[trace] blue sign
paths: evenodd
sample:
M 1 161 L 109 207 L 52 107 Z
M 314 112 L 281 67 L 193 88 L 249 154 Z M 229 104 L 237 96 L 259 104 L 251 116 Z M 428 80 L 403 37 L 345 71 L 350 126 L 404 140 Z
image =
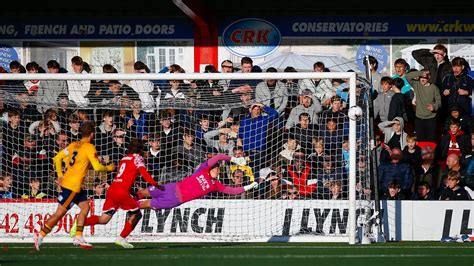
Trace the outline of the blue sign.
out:
M 15 61 L 13 60 L 20 61 L 17 53 L 15 49 L 12 47 L 8 45 L 2 44 L 0 44 L 0 66 L 2 67 L 9 72 L 10 72 L 10 68 L 9 66 L 10 62 Z
M 268 21 L 252 18 L 235 21 L 224 29 L 222 36 L 222 43 L 230 52 L 239 56 L 247 56 L 253 58 L 263 57 L 275 51 L 281 43 L 281 34 L 277 27 L 276 27 Z
M 365 65 L 363 64 L 365 55 L 369 55 L 372 56 L 377 59 L 378 63 L 378 69 L 379 71 L 386 67 L 389 62 L 388 61 L 388 52 L 383 45 L 376 41 L 370 41 L 368 42 L 362 43 L 359 47 L 357 51 L 356 58 L 358 67 L 362 72 L 365 71 Z
M 369 16 L 363 17 L 351 16 L 326 16 L 300 17 L 288 16 L 286 17 L 263 17 L 267 23 L 271 23 L 277 27 L 283 37 L 289 37 L 293 38 L 298 37 L 323 38 L 328 37 L 342 38 L 346 37 L 353 38 L 388 37 L 474 37 L 474 20 L 472 16 L 468 17 L 437 17 L 433 16 L 427 17 L 391 17 Z M 223 34 L 225 26 L 240 18 L 235 17 L 233 18 L 226 18 L 221 21 L 219 32 Z
M 154 40 L 165 39 L 193 39 L 193 24 L 186 20 L 181 19 L 143 20 L 79 20 L 72 22 L 69 20 L 51 20 L 46 19 L 40 20 L 22 21 L 18 23 L 12 23 L 12 21 L 0 20 L 0 39 L 33 40 L 134 40 L 146 40 L 150 39 Z

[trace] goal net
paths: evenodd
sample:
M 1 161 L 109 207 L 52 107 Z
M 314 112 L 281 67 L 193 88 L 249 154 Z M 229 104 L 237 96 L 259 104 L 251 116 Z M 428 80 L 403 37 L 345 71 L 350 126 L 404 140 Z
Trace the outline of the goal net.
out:
M 1 132 L 0 241 L 32 241 L 32 236 L 55 210 L 60 189 L 51 158 L 70 143 L 80 139 L 79 126 L 86 121 L 95 121 L 94 143 L 99 160 L 104 164 L 113 162 L 117 165 L 126 152 L 128 144 L 132 138 L 142 139 L 145 144 L 144 157 L 148 171 L 162 184 L 180 181 L 194 172 L 201 163 L 218 153 L 247 158 L 248 165 L 243 167 L 221 161 L 219 182 L 229 187 L 239 187 L 258 181 L 259 187 L 239 195 L 229 195 L 217 192 L 172 209 L 142 210 L 143 217 L 131 236 L 131 241 L 341 241 L 355 243 L 357 222 L 370 204 L 369 153 L 367 106 L 367 83 L 356 79 L 356 73 L 208 73 L 198 74 L 0 74 L 2 123 Z M 100 215 L 107 191 L 116 173 L 100 173 L 89 170 L 83 185 L 89 196 L 92 214 Z M 85 228 L 85 236 L 92 242 L 109 242 L 119 236 L 127 214 L 119 210 L 108 224 Z M 67 241 L 68 233 L 78 209 L 74 206 L 59 223 L 45 241 L 58 242 Z M 357 119 L 349 119 L 347 111 L 352 106 L 360 106 L 363 114 Z M 134 186 L 135 191 L 148 185 L 140 177 Z

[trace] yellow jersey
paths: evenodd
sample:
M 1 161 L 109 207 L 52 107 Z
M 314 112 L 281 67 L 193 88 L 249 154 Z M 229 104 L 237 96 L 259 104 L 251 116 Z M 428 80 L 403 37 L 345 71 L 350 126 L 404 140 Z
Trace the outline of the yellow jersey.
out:
M 75 192 L 79 193 L 84 179 L 91 164 L 94 166 L 94 170 L 99 171 L 107 171 L 111 167 L 108 167 L 101 165 L 97 157 L 96 149 L 94 145 L 86 141 L 80 140 L 82 141 L 76 141 L 70 144 L 63 150 L 57 154 L 54 158 L 57 173 L 61 181 L 60 184 L 63 187 Z M 64 158 L 67 169 L 63 177 L 61 163 Z M 59 162 L 59 168 L 57 167 Z

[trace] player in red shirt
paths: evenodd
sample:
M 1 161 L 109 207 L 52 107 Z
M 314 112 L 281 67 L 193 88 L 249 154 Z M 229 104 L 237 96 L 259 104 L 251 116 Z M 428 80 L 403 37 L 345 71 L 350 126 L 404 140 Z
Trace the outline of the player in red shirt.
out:
M 126 238 L 135 228 L 142 216 L 140 209 L 133 197 L 129 194 L 136 179 L 139 174 L 150 184 L 157 189 L 163 190 L 163 187 L 156 183 L 153 178 L 148 172 L 145 166 L 143 157 L 141 156 L 143 151 L 143 142 L 138 139 L 132 139 L 128 147 L 127 155 L 120 161 L 117 174 L 106 194 L 106 199 L 102 209 L 102 216 L 92 215 L 86 219 L 84 226 L 91 226 L 97 224 L 107 224 L 115 213 L 119 208 L 128 212 L 129 216 L 120 235 L 114 243 L 125 248 L 133 248 L 133 245 L 127 242 Z M 71 236 L 74 233 L 76 222 L 71 229 Z

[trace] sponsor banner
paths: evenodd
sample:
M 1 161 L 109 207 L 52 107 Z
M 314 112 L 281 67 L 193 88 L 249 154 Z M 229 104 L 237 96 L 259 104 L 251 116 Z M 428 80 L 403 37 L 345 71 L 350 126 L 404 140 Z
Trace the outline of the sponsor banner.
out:
M 470 17 L 413 17 L 393 18 L 372 16 L 366 17 L 350 17 L 318 16 L 316 17 L 289 17 L 277 18 L 273 17 L 263 18 L 268 23 L 275 25 L 283 37 L 335 37 L 339 38 L 350 37 L 360 37 L 362 38 L 373 37 L 470 37 L 474 36 L 474 18 Z M 236 18 L 232 19 L 224 19 L 220 25 L 220 34 L 229 26 L 242 18 Z
M 40 20 L 16 22 L 3 20 L 0 20 L 0 39 L 9 40 L 9 39 L 22 40 L 121 40 L 174 39 L 193 39 L 193 24 L 185 20 L 175 19 L 167 19 L 165 20 L 98 20 L 82 20 L 72 22 L 65 20 Z
M 262 57 L 270 54 L 276 50 L 280 44 L 281 40 L 281 35 L 278 29 L 274 25 L 267 21 L 253 18 L 252 18 L 235 21 L 225 28 L 222 34 L 222 44 L 232 53 L 241 56 L 248 56 L 254 58 Z
M 312 237 L 316 241 L 331 241 L 336 238 L 340 241 L 347 241 L 348 201 L 314 201 L 250 200 L 195 200 L 174 209 L 143 211 L 143 219 L 132 234 L 133 241 L 175 241 L 180 238 L 199 241 L 253 240 L 257 238 L 305 236 L 309 241 Z M 384 231 L 388 240 L 439 240 L 443 237 L 461 234 L 472 234 L 474 219 L 472 213 L 474 202 L 442 202 L 388 201 L 382 203 L 385 218 Z M 56 209 L 57 203 L 51 201 L 50 203 L 20 202 L 0 203 L 0 239 L 31 240 L 33 233 L 39 230 L 46 220 Z M 121 232 L 126 213 L 119 211 L 107 225 L 97 225 L 93 227 L 86 227 L 85 233 L 92 241 L 102 239 L 114 240 Z M 60 240 L 68 236 L 70 227 L 78 210 L 76 205 L 58 224 L 49 237 L 50 241 Z M 104 200 L 94 200 L 92 212 L 99 216 Z M 366 212 L 364 208 L 356 211 L 358 217 Z
M 4 68 L 6 71 L 10 72 L 10 65 L 9 67 L 10 62 L 15 60 L 19 62 L 19 57 L 17 52 L 14 47 L 10 46 L 11 45 L 1 44 L 0 42 L 0 67 Z

